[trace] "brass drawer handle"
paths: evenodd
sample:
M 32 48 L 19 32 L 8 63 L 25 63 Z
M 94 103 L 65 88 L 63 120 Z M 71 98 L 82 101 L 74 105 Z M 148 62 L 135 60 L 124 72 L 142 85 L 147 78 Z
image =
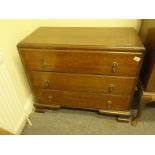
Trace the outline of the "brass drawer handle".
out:
M 114 89 L 114 85 L 113 84 L 109 84 L 108 87 L 108 92 L 111 93 Z
M 112 72 L 115 73 L 118 66 L 118 63 L 117 62 L 113 62 L 112 65 Z
M 43 84 L 43 85 L 45 88 L 49 87 L 49 81 L 47 80 L 45 80 Z
M 42 68 L 45 68 L 47 64 L 46 63 L 44 59 L 40 59 L 39 62 Z
M 48 101 L 50 104 L 53 98 L 53 96 L 48 96 Z
M 108 110 L 111 110 L 112 106 L 112 101 L 107 101 L 108 106 Z

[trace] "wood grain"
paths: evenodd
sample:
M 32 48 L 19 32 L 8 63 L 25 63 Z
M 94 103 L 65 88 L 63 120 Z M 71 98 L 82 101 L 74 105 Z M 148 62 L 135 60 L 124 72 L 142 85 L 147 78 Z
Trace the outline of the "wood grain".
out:
M 77 50 L 45 50 L 47 49 L 42 50 L 36 49 L 38 50 L 32 49 L 20 49 L 20 52 L 25 66 L 27 70 L 46 71 L 62 72 L 75 73 L 80 73 L 101 74 L 110 75 L 131 76 L 136 76 L 138 68 L 139 68 L 139 62 L 134 60 L 135 57 L 139 57 L 141 62 L 141 53 L 114 52 L 102 51 L 87 51 L 81 50 L 83 51 Z M 113 72 L 113 63 L 117 63 L 119 65 L 115 68 L 115 72 Z
M 47 72 L 33 71 L 29 71 L 28 73 L 30 80 L 32 84 L 35 89 L 43 88 L 45 89 L 64 90 L 71 91 L 90 92 L 114 94 L 130 94 L 132 90 L 133 85 L 135 80 L 136 79 L 131 77 L 129 78 L 125 77 L 111 76 L 95 75 L 87 74 L 79 74 L 65 73 Z
M 80 92 L 64 91 L 52 90 L 36 89 L 35 92 L 37 103 L 46 104 L 60 105 L 61 106 L 68 107 L 92 109 L 96 109 L 115 110 L 128 110 L 128 105 L 130 97 L 126 95 L 111 95 L 100 93 L 94 93 Z M 110 108 L 108 102 L 108 101 L 112 101 L 111 102 Z M 51 97 L 50 101 L 49 102 L 49 97 Z
M 59 28 L 54 27 L 50 28 L 45 27 L 43 28 L 39 28 L 27 37 L 17 45 L 21 59 L 32 89 L 36 98 L 36 105 L 46 108 L 49 107 L 55 108 L 64 107 L 68 107 L 90 109 L 98 110 L 106 113 L 118 115 L 123 114 L 129 114 L 130 106 L 131 105 L 135 87 L 138 80 L 145 49 L 135 30 L 132 28 L 78 28 L 67 27 Z M 110 85 L 110 91 L 108 90 Z
M 136 32 L 134 28 L 122 28 L 117 27 L 113 28 L 94 27 L 40 27 L 35 31 L 18 44 L 18 47 L 35 48 L 59 48 L 63 49 L 67 48 L 72 49 L 78 48 L 87 49 L 94 49 L 111 50 L 115 49 L 124 50 L 131 50 L 131 52 L 134 50 L 144 50 L 144 47 Z

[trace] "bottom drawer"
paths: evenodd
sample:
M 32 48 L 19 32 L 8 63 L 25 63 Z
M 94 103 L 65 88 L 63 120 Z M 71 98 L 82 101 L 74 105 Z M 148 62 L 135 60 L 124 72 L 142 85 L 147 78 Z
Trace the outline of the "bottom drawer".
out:
M 79 92 L 65 91 L 51 90 L 37 89 L 36 91 L 35 89 L 36 100 L 39 104 L 46 105 L 58 105 L 66 107 L 84 108 L 89 109 L 95 109 L 112 110 L 116 110 L 121 111 L 130 109 L 129 108 L 129 102 L 130 96 L 124 95 L 123 96 L 119 95 L 111 95 L 99 93 L 91 93 Z

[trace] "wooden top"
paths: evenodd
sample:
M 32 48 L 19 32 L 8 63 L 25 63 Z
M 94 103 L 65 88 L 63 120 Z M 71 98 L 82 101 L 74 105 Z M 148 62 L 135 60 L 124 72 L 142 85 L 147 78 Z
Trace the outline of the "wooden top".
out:
M 18 44 L 18 47 L 22 47 L 23 48 L 27 47 L 32 48 L 59 48 L 80 49 L 78 48 L 85 49 L 91 49 L 112 50 L 144 50 L 144 47 L 134 28 L 114 28 L 88 27 L 40 27 L 35 31 Z

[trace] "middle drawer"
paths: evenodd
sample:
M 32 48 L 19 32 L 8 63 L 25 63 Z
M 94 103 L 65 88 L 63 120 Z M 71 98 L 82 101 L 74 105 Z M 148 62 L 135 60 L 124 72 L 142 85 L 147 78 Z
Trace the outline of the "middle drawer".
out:
M 33 87 L 49 89 L 58 90 L 74 91 L 81 92 L 92 92 L 110 94 L 130 94 L 132 90 L 134 84 L 135 78 L 133 77 L 129 77 L 109 76 L 98 75 L 84 74 L 80 74 L 64 73 L 46 72 L 32 71 L 28 71 L 29 79 L 30 77 L 31 84 Z

